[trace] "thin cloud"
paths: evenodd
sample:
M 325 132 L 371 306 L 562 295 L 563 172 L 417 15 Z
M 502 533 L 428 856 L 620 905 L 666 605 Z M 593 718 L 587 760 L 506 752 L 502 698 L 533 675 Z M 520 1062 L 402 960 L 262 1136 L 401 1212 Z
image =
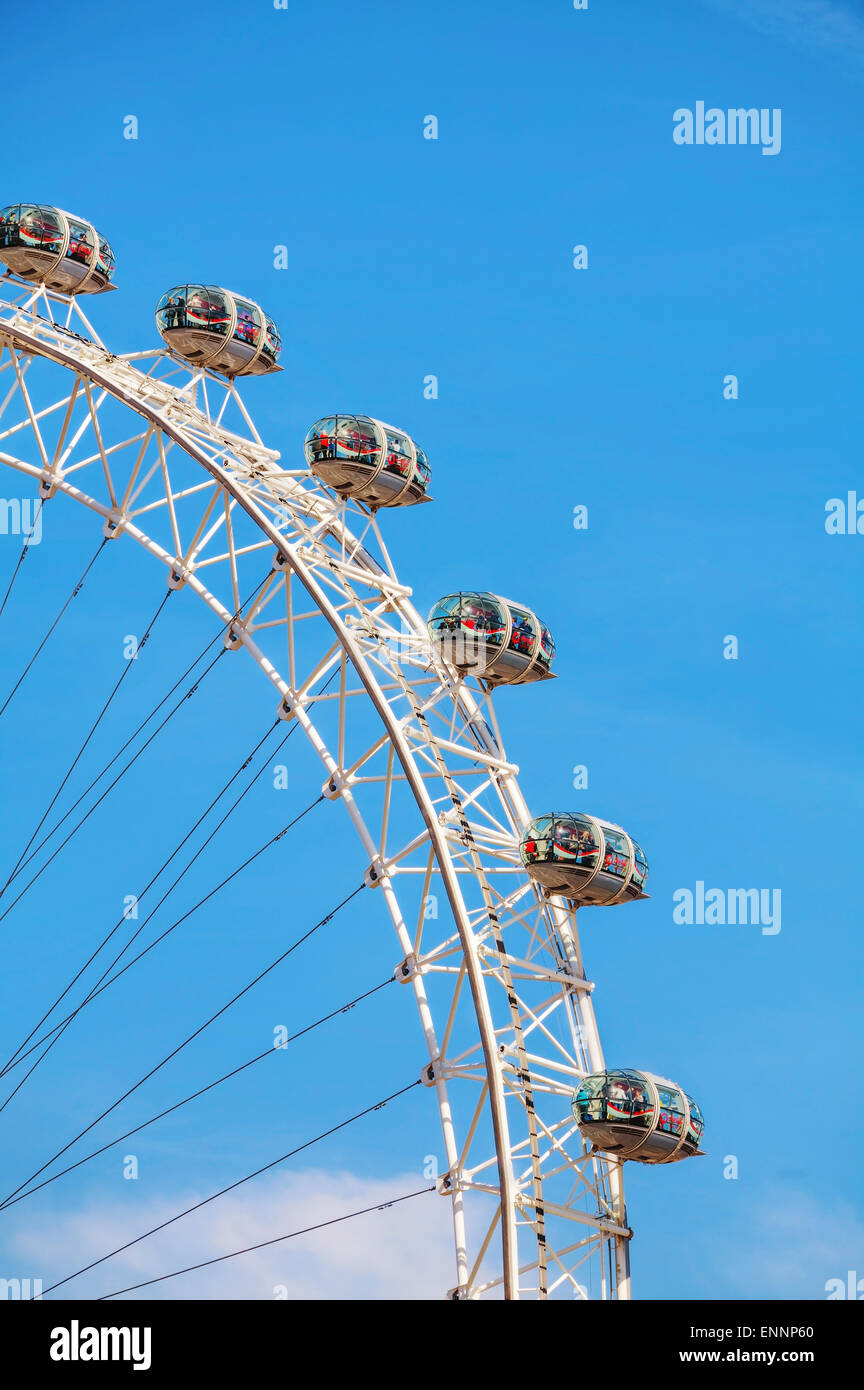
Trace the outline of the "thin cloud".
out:
M 749 1225 L 738 1233 L 734 1260 L 725 1260 L 725 1274 L 733 1288 L 738 1287 L 746 1297 L 826 1299 L 826 1281 L 839 1278 L 845 1282 L 849 1270 L 864 1270 L 864 1224 L 859 1213 L 849 1204 L 841 1202 L 822 1203 L 803 1191 L 785 1187 L 769 1195 L 748 1213 Z
M 440 1299 L 455 1281 L 450 1203 L 434 1191 L 384 1211 L 379 1211 L 140 1290 L 133 1297 L 161 1299 Z M 275 1177 L 244 1193 L 229 1194 L 57 1291 L 55 1297 L 93 1298 L 223 1254 L 421 1189 L 425 1182 L 416 1172 L 369 1181 L 346 1172 L 309 1171 Z M 94 1202 L 78 1212 L 47 1215 L 15 1232 L 6 1248 L 4 1277 L 41 1278 L 45 1288 L 207 1195 L 188 1191 L 150 1202 L 130 1201 Z
M 831 0 L 706 0 L 711 6 L 771 36 L 812 50 L 817 47 L 854 60 L 864 59 L 864 17 L 851 6 Z

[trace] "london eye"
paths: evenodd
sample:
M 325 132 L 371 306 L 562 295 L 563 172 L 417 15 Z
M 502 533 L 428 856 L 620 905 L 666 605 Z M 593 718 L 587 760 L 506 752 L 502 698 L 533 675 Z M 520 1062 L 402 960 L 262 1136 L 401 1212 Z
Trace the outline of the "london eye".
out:
M 525 684 L 554 678 L 555 652 L 572 634 L 552 634 L 514 574 L 514 599 L 471 587 L 441 597 L 426 617 L 412 603 L 411 575 L 398 574 L 386 548 L 394 511 L 409 506 L 419 535 L 431 518 L 436 465 L 409 431 L 356 411 L 354 402 L 313 402 L 306 438 L 262 438 L 243 396 L 245 376 L 273 377 L 263 390 L 285 391 L 279 329 L 267 309 L 233 290 L 194 281 L 153 293 L 156 324 L 140 323 L 140 350 L 117 354 L 99 333 L 99 296 L 113 288 L 114 253 L 90 221 L 43 204 L 13 204 L 0 211 L 0 463 L 15 473 L 58 528 L 74 502 L 85 510 L 95 545 L 149 556 L 153 602 L 190 594 L 209 611 L 218 653 L 247 667 L 249 696 L 281 737 L 299 729 L 320 762 L 320 781 L 308 793 L 322 801 L 331 843 L 356 859 L 358 886 L 381 931 L 391 932 L 393 980 L 414 998 L 418 1027 L 397 1041 L 439 1119 L 443 1159 L 432 1200 L 448 1204 L 452 1234 L 451 1298 L 631 1298 L 629 1247 L 639 1219 L 624 1203 L 625 1164 L 667 1164 L 701 1152 L 703 1116 L 682 1084 L 606 1063 L 594 1008 L 595 987 L 576 922 L 581 909 L 638 903 L 647 894 L 648 858 L 630 832 L 581 809 L 527 805 L 493 700 L 500 687 L 514 687 L 508 715 Z M 35 1046 L 63 1027 L 78 996 L 74 990 L 13 1053 L 2 1073 L 11 1086 L 20 1082 Z M 35 832 L 3 888 L 7 909 L 30 882 Z M 185 249 L 189 277 L 196 275 L 192 245 Z M 119 268 L 119 285 L 136 270 L 125 261 Z

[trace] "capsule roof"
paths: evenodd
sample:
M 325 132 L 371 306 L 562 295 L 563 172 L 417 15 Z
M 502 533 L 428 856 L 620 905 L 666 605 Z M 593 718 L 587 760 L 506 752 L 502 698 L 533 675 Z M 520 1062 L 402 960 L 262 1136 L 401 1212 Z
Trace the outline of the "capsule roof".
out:
M 0 211 L 0 260 L 23 279 L 69 295 L 103 292 L 115 288 L 110 283 L 115 267 L 114 253 L 110 245 L 87 220 L 52 206 L 27 203 L 7 206 Z
M 175 287 L 164 294 L 157 305 L 156 314 L 157 327 L 166 344 L 179 355 L 192 363 L 230 377 L 263 374 L 279 370 L 277 363 L 282 344 L 275 322 L 256 303 L 221 287 L 189 284 Z
M 551 677 L 550 665 L 555 653 L 555 642 L 547 626 L 530 610 L 497 595 L 483 591 L 462 591 L 442 597 L 428 616 L 427 626 L 434 645 L 444 659 L 461 673 L 472 673 L 490 685 L 527 683 Z

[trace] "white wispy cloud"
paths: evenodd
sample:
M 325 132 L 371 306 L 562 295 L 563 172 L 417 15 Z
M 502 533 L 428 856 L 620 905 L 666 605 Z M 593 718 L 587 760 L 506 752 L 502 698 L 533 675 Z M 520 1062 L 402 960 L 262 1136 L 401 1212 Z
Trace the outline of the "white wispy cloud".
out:
M 864 17 L 851 5 L 838 0 L 706 0 L 709 5 L 772 36 L 810 49 L 820 48 L 853 60 L 864 60 Z
M 277 1288 L 289 1299 L 440 1299 L 455 1280 L 449 1200 L 434 1193 L 141 1290 L 133 1298 L 273 1299 Z M 156 1276 L 379 1203 L 425 1186 L 417 1172 L 370 1180 L 347 1172 L 308 1171 L 275 1176 L 222 1198 L 57 1291 L 56 1297 L 94 1298 Z M 93 1201 L 75 1213 L 52 1214 L 20 1225 L 6 1244 L 4 1277 L 42 1278 L 44 1288 L 208 1195 L 187 1190 L 151 1201 Z
M 839 1278 L 845 1281 L 849 1270 L 859 1270 L 864 1277 L 864 1224 L 859 1213 L 843 1200 L 818 1201 L 806 1192 L 785 1187 L 767 1195 L 749 1210 L 747 1223 L 732 1244 L 734 1255 L 723 1255 L 723 1272 L 732 1288 L 740 1288 L 747 1297 L 824 1299 L 826 1280 Z

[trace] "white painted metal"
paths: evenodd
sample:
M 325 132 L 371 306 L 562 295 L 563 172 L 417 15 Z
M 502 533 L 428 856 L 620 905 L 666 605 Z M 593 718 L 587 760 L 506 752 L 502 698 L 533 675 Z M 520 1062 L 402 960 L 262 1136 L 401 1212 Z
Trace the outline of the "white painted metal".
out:
M 246 650 L 277 692 L 282 717 L 297 720 L 325 768 L 325 796 L 344 803 L 368 862 L 367 881 L 382 897 L 400 943 L 396 977 L 413 990 L 428 1054 L 420 1075 L 437 1097 L 446 1162 L 438 1187 L 451 1203 L 455 1248 L 454 1297 L 586 1295 L 585 1270 L 597 1296 L 629 1298 L 628 1229 L 619 1164 L 585 1148 L 569 1107 L 580 1078 L 605 1066 L 571 903 L 542 895 L 523 870 L 518 851 L 519 831 L 531 819 L 503 744 L 489 690 L 442 664 L 386 550 L 378 518 L 358 503 L 339 501 L 304 470 L 283 468 L 278 452 L 265 446 L 233 385 L 160 349 L 117 357 L 105 348 L 75 303 L 7 277 L 0 303 L 0 462 L 32 480 L 46 500 L 65 495 L 93 511 L 113 540 L 133 540 L 164 565 L 170 583 L 193 591 L 229 628 L 225 645 Z M 316 697 L 313 687 L 338 670 L 338 687 Z M 270 564 L 253 600 L 236 618 L 242 599 Z M 436 914 L 441 893 L 449 910 Z

